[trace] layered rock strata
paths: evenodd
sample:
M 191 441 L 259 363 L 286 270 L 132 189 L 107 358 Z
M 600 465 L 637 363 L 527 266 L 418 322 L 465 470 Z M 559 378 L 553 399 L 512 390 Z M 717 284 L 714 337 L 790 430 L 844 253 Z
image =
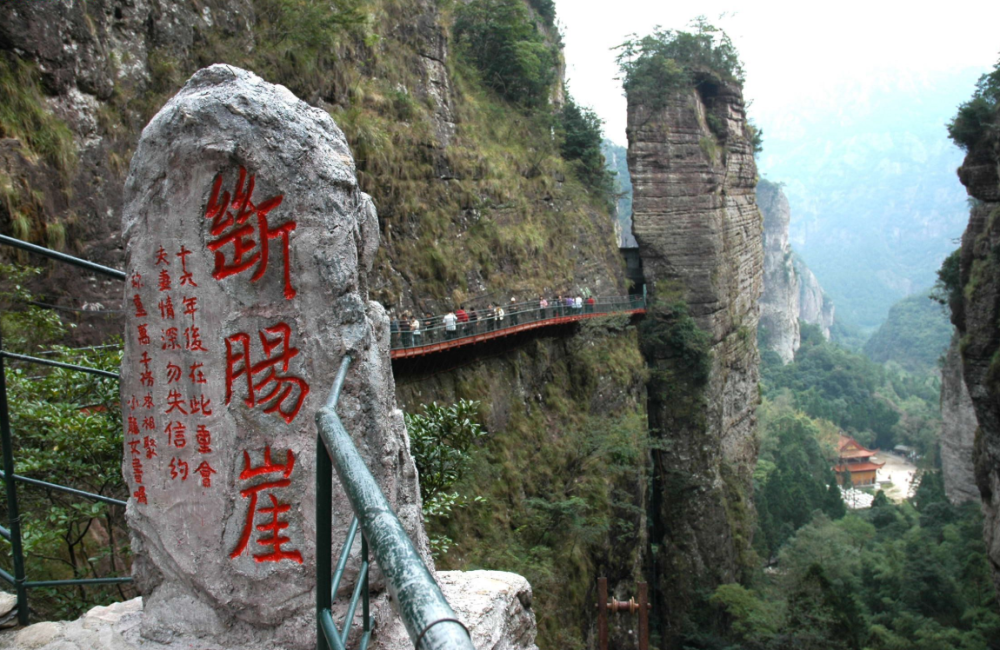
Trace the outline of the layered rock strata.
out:
M 945 491 L 950 501 L 955 504 L 981 498 L 976 484 L 973 459 L 976 433 L 978 426 L 975 411 L 963 376 L 958 336 L 954 336 L 947 352 L 942 370 L 942 379 L 940 403 L 942 425 L 940 454 Z
M 963 235 L 960 257 L 960 276 L 963 298 L 957 310 L 953 309 L 953 320 L 961 336 L 960 346 L 964 377 L 979 425 L 974 454 L 975 472 L 985 514 L 984 535 L 995 584 L 1000 594 L 1000 326 L 1000 188 L 1000 150 L 985 137 L 971 148 L 957 174 L 971 198 L 975 199 L 966 231 Z
M 649 430 L 660 439 L 654 453 L 653 526 L 656 614 L 669 638 L 683 625 L 698 595 L 739 577 L 752 535 L 751 475 L 756 459 L 755 426 L 758 400 L 759 358 L 756 341 L 763 273 L 762 220 L 755 201 L 756 170 L 741 88 L 706 74 L 695 78 L 695 87 L 671 93 L 664 108 L 654 111 L 630 99 L 628 109 L 629 166 L 634 190 L 633 226 L 650 292 L 651 306 L 642 330 L 644 348 L 653 378 L 648 394 Z M 683 303 L 707 342 L 707 350 L 694 343 L 699 337 L 686 328 Z
M 800 343 L 799 321 L 800 307 L 800 288 L 793 262 L 793 254 L 789 242 L 790 207 L 788 201 L 779 185 L 761 179 L 756 188 L 756 200 L 763 218 L 764 246 L 764 268 L 763 293 L 760 304 L 761 312 L 760 318 L 761 338 L 765 346 L 777 353 L 784 363 L 792 361 Z

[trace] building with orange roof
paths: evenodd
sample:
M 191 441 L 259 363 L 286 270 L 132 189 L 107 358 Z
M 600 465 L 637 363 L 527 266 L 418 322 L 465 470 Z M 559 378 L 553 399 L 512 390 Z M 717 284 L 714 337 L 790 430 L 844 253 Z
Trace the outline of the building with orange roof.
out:
M 874 485 L 877 481 L 877 471 L 883 467 L 885 463 L 875 463 L 870 459 L 878 452 L 866 448 L 851 437 L 840 434 L 838 444 L 838 450 L 839 460 L 837 465 L 833 468 L 837 476 L 838 484 L 843 484 L 845 474 L 849 471 L 852 485 Z

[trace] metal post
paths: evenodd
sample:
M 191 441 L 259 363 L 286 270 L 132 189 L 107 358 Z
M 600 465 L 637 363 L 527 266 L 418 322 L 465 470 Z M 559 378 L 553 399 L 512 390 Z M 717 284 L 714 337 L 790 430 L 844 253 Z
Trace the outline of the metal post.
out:
M 321 437 L 317 435 L 316 504 L 316 541 L 315 550 L 316 554 L 317 596 L 317 645 L 317 650 L 330 650 L 321 622 L 323 611 L 331 608 L 332 602 L 331 586 L 332 525 L 331 511 L 332 507 L 332 463 Z
M 366 536 L 362 535 L 362 547 L 361 551 L 362 557 L 362 561 L 369 566 L 369 570 L 365 574 L 363 582 L 364 582 L 362 594 L 362 615 L 363 635 L 368 633 L 371 629 L 369 593 L 370 560 L 368 544 Z
M 27 625 L 29 621 L 26 583 L 19 515 L 12 444 L 3 358 L 0 355 L 0 444 L 2 444 L 2 456 L 7 503 L 10 539 L 12 551 L 15 584 L 14 584 L 17 600 L 17 617 L 20 625 Z M 2 333 L 0 333 L 0 350 L 2 350 Z
M 598 580 L 598 626 L 599 650 L 608 650 L 608 593 L 607 578 L 601 576 Z
M 639 628 L 639 633 L 638 646 L 639 650 L 649 650 L 649 609 L 647 591 L 647 582 L 638 582 Z

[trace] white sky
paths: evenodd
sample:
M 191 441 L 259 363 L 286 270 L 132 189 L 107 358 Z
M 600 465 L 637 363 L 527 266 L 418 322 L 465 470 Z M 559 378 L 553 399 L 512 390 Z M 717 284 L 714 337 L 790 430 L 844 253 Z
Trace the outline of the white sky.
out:
M 841 1 L 835 3 L 714 0 L 555 0 L 564 38 L 569 88 L 578 102 L 593 109 L 605 120 L 605 136 L 625 146 L 626 103 L 617 76 L 614 47 L 632 33 L 644 36 L 658 26 L 682 30 L 696 15 L 705 15 L 712 23 L 725 29 L 741 54 L 747 77 L 745 97 L 753 102 L 749 114 L 764 123 L 795 106 L 813 106 L 836 102 L 849 89 L 888 79 L 915 79 L 926 73 L 971 68 L 991 69 L 1000 54 L 1000 0 L 974 0 L 970 2 L 903 2 L 895 0 Z

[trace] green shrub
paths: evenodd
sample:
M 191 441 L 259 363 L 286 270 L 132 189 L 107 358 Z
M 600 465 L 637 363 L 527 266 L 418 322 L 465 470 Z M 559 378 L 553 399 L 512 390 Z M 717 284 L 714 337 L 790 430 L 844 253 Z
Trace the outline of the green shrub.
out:
M 967 151 L 978 143 L 987 139 L 994 142 L 1000 140 L 1000 60 L 992 72 L 981 76 L 977 82 L 975 92 L 970 100 L 960 105 L 957 114 L 947 125 L 949 136 L 957 146 Z
M 424 517 L 447 518 L 454 510 L 482 500 L 479 496 L 471 500 L 455 492 L 447 492 L 467 471 L 473 444 L 487 434 L 477 421 L 480 402 L 461 400 L 450 407 L 433 404 L 423 406 L 423 413 L 405 415 L 412 453 L 419 475 Z M 447 536 L 430 534 L 431 549 L 437 554 L 445 554 L 453 542 Z
M 530 17 L 527 9 L 520 0 L 474 0 L 458 10 L 454 26 L 454 35 L 460 49 L 477 68 L 485 85 L 510 102 L 528 107 L 544 106 L 556 75 L 556 64 L 559 56 L 556 46 L 547 44 Z
M 602 140 L 602 121 L 592 109 L 579 106 L 567 92 L 565 103 L 559 117 L 560 151 L 563 158 L 568 161 L 575 162 L 575 171 L 582 182 L 605 199 L 610 211 L 614 197 L 614 180 L 612 175 L 606 168 L 601 146 Z
M 693 84 L 697 73 L 707 73 L 723 81 L 744 83 L 744 72 L 736 50 L 728 36 L 720 29 L 709 24 L 703 16 L 692 22 L 693 32 L 656 29 L 653 34 L 640 39 L 635 35 L 617 48 L 621 51 L 616 59 L 623 77 L 623 86 L 629 98 L 654 110 L 663 107 L 670 93 Z
M 529 0 L 529 3 L 536 12 L 542 17 L 546 24 L 550 26 L 554 25 L 555 21 L 556 12 L 554 0 Z
M 10 361 L 6 377 L 17 474 L 123 500 L 128 496 L 121 472 L 123 430 L 118 382 L 110 378 Z M 130 558 L 124 509 L 49 490 L 23 485 L 18 489 L 26 572 L 30 580 L 51 580 L 128 575 Z M 0 265 L 0 326 L 3 330 L 5 349 L 38 356 L 43 346 L 52 360 L 117 372 L 122 358 L 120 346 L 79 350 L 51 344 L 64 336 L 69 326 L 56 313 L 29 304 L 35 298 L 23 284 L 39 270 Z M 128 585 L 35 589 L 30 603 L 34 612 L 44 618 L 75 618 L 93 606 L 131 597 L 135 590 Z M 0 567 L 13 571 L 9 544 L 0 549 Z M 6 504 L 0 507 L 0 519 L 7 520 Z
M 962 306 L 963 290 L 960 271 L 961 249 L 956 249 L 943 262 L 937 273 L 938 278 L 931 293 L 931 298 L 943 305 L 948 305 L 953 319 L 959 315 Z
M 673 359 L 677 373 L 693 386 L 701 386 L 707 381 L 711 368 L 711 340 L 709 334 L 700 328 L 689 312 L 688 305 L 682 299 L 668 302 L 653 301 L 650 312 L 640 325 L 640 329 L 643 352 L 647 359 Z

